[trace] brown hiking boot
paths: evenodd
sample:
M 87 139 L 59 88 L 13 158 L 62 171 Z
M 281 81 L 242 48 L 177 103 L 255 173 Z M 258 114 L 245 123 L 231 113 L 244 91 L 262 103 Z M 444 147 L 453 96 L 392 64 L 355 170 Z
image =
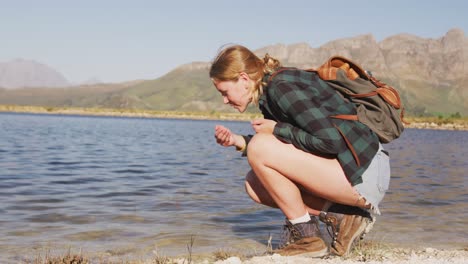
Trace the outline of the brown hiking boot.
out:
M 321 257 L 327 255 L 328 249 L 324 241 L 322 240 L 320 231 L 318 227 L 318 222 L 314 216 L 309 222 L 305 223 L 301 223 L 293 225 L 287 219 L 285 224 L 283 227 L 283 232 L 280 245 L 278 249 L 272 252 L 279 254 L 283 256 L 290 256 L 297 255 L 311 257 Z
M 338 204 L 333 204 L 327 212 L 322 211 L 318 218 L 328 226 L 329 233 L 332 238 L 331 247 L 330 249 L 331 253 L 340 256 L 345 255 L 349 253 L 353 245 L 359 237 L 361 240 L 365 234 L 370 231 L 373 223 L 373 219 L 369 213 L 361 208 Z

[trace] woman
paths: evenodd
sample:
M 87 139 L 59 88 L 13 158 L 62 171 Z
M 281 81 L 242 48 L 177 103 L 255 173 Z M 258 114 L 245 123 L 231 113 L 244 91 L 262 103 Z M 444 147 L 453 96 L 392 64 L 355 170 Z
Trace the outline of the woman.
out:
M 328 225 L 332 238 L 330 252 L 337 255 L 344 255 L 348 253 L 354 241 L 369 231 L 373 223 L 372 213 L 379 214 L 378 206 L 388 188 L 390 174 L 388 157 L 383 150 L 376 135 L 367 126 L 355 121 L 335 119 L 329 117 L 338 114 L 356 114 L 354 105 L 346 100 L 320 79 L 316 73 L 292 68 L 282 68 L 277 60 L 267 55 L 262 61 L 248 49 L 242 46 L 236 45 L 223 49 L 213 61 L 210 71 L 210 76 L 216 88 L 221 94 L 225 104 L 229 104 L 240 112 L 244 112 L 250 103 L 257 103 L 265 119 L 252 120 L 251 124 L 256 133 L 254 136 L 243 136 L 233 133 L 227 128 L 219 125 L 215 127 L 215 137 L 217 142 L 223 146 L 234 146 L 246 156 L 252 169 L 246 176 L 246 191 L 255 202 L 279 209 L 284 213 L 286 220 L 282 242 L 276 252 L 283 255 L 304 255 L 316 257 L 325 255 L 329 251 L 319 232 L 317 217 Z

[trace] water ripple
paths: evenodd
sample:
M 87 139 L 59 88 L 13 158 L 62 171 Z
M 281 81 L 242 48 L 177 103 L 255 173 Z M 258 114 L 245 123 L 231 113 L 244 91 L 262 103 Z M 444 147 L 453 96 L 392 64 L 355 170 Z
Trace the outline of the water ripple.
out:
M 59 161 L 50 161 L 52 162 L 48 162 L 47 165 L 55 166 L 59 166 L 63 165 L 66 166 L 82 164 L 82 162 L 74 161 L 69 162 Z
M 47 204 L 61 203 L 65 201 L 66 200 L 54 198 L 47 198 L 45 199 L 34 199 L 18 201 L 18 203 L 31 204 L 38 204 L 42 203 Z
M 144 174 L 149 172 L 145 170 L 129 169 L 123 169 L 121 170 L 116 170 L 112 171 L 113 173 L 124 174 Z
M 278 210 L 268 209 L 251 201 L 244 191 L 244 178 L 249 169 L 247 160 L 231 149 L 219 147 L 213 140 L 213 129 L 216 124 L 221 123 L 239 133 L 248 134 L 254 133 L 247 122 L 233 122 L 56 116 L 0 114 L 0 130 L 3 134 L 0 146 L 0 196 L 3 202 L 0 211 L 0 247 L 11 247 L 18 255 L 25 254 L 40 243 L 58 241 L 91 248 L 106 247 L 110 250 L 123 246 L 143 248 L 151 248 L 156 245 L 173 250 L 174 254 L 183 254 L 191 234 L 204 234 L 197 241 L 199 249 L 218 250 L 220 240 L 226 246 L 253 241 L 263 245 L 270 233 L 275 236 L 285 219 Z M 466 243 L 468 214 L 466 207 L 468 201 L 466 172 L 468 168 L 468 132 L 413 130 L 408 128 L 401 138 L 384 146 L 391 153 L 392 179 L 390 189 L 381 205 L 382 216 L 377 221 L 372 232 L 378 241 L 397 243 L 444 245 Z

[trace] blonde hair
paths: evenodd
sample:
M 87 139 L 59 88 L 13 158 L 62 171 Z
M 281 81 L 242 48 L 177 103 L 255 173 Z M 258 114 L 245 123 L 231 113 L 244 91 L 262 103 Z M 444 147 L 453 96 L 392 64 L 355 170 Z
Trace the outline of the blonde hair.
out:
M 263 60 L 259 58 L 251 51 L 245 47 L 240 45 L 233 45 L 223 49 L 218 53 L 211 66 L 209 73 L 210 77 L 214 82 L 225 81 L 238 81 L 241 72 L 245 72 L 254 83 L 253 87 L 249 87 L 252 94 L 252 101 L 257 105 L 259 98 L 263 92 L 263 88 L 265 84 L 261 81 L 265 74 L 271 73 L 281 66 L 280 62 L 276 59 L 266 54 Z

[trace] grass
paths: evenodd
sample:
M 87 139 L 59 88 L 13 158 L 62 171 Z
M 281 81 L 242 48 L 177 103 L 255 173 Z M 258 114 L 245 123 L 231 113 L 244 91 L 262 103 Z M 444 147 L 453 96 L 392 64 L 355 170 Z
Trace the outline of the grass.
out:
M 392 249 L 381 242 L 369 241 L 358 241 L 355 246 L 351 251 L 345 258 L 357 261 L 365 262 L 372 261 L 383 261 L 387 258 L 388 252 Z
M 77 253 L 72 253 L 72 249 L 68 248 L 65 253 L 59 254 L 52 254 L 50 249 L 43 249 L 40 253 L 39 251 L 33 260 L 25 260 L 24 263 L 31 264 L 88 264 L 92 263 L 109 264 L 193 264 L 195 261 L 195 257 L 193 253 L 195 242 L 195 236 L 191 235 L 189 242 L 187 244 L 187 256 L 182 258 L 174 258 L 166 256 L 156 248 L 152 251 L 153 256 L 138 260 L 110 260 L 105 257 L 98 257 L 86 256 L 81 250 Z M 224 260 L 233 256 L 239 256 L 228 250 L 220 249 L 211 254 L 213 256 L 204 257 L 215 261 L 220 260 Z
M 102 116 L 146 117 L 149 118 L 170 118 L 193 119 L 222 120 L 233 120 L 246 121 L 262 117 L 260 113 L 254 111 L 245 113 L 212 111 L 206 112 L 172 111 L 166 111 L 139 109 L 125 109 L 103 108 L 89 108 L 67 107 L 23 106 L 15 105 L 0 105 L 0 112 L 34 113 L 45 114 L 62 114 L 79 115 Z M 409 123 L 408 127 L 420 127 L 421 124 L 433 124 L 437 126 L 444 126 L 449 129 L 446 125 L 453 125 L 453 128 L 468 130 L 468 117 L 463 117 L 459 115 L 444 115 L 440 114 L 436 116 L 419 117 L 405 116 L 405 120 Z
M 43 250 L 44 254 L 38 253 L 33 260 L 20 262 L 30 264 L 87 264 L 91 263 L 108 264 L 183 264 L 206 263 L 213 263 L 217 261 L 222 261 L 232 257 L 238 257 L 242 262 L 253 257 L 271 255 L 271 252 L 258 252 L 252 255 L 248 255 L 227 249 L 219 249 L 209 255 L 197 256 L 193 256 L 193 248 L 195 244 L 195 237 L 191 236 L 190 240 L 187 245 L 187 256 L 178 258 L 168 257 L 163 254 L 157 249 L 153 250 L 153 256 L 148 257 L 137 260 L 109 260 L 108 258 L 87 256 L 82 253 L 81 250 L 77 253 L 72 253 L 70 248 L 60 255 L 51 255 L 50 250 Z M 376 263 L 394 261 L 407 260 L 411 257 L 419 255 L 431 257 L 436 255 L 442 258 L 462 257 L 467 255 L 468 248 L 452 250 L 446 253 L 443 251 L 429 248 L 421 249 L 407 247 L 403 248 L 393 245 L 387 244 L 377 241 L 363 240 L 365 241 L 358 241 L 348 255 L 342 257 L 332 256 L 328 256 L 324 258 L 326 263 L 326 259 L 333 259 L 332 263 L 338 263 L 342 261 L 359 262 L 372 262 Z
M 140 259 L 124 260 L 110 260 L 114 257 L 102 257 L 100 253 L 97 253 L 97 257 L 84 254 L 80 249 L 78 253 L 73 253 L 71 249 L 65 250 L 65 253 L 58 253 L 52 254 L 50 248 L 44 248 L 31 260 L 25 260 L 21 263 L 32 264 L 88 264 L 92 263 L 107 264 L 192 264 L 197 262 L 194 260 L 201 260 L 204 264 L 208 261 L 210 263 L 221 260 L 222 261 L 235 256 L 241 258 L 245 257 L 242 254 L 236 253 L 232 250 L 226 249 L 218 249 L 210 255 L 195 256 L 193 252 L 196 240 L 194 235 L 191 235 L 190 239 L 187 244 L 187 255 L 184 257 L 169 257 L 165 255 L 157 248 L 152 251 L 153 255 L 148 257 L 137 257 Z
M 50 252 L 50 250 L 48 250 L 44 253 L 44 257 L 40 254 L 38 254 L 34 260 L 30 262 L 26 262 L 26 263 L 37 264 L 88 264 L 91 262 L 84 256 L 83 256 L 81 252 L 77 254 L 73 254 L 71 253 L 71 249 L 69 248 L 67 252 L 62 256 L 53 256 Z

